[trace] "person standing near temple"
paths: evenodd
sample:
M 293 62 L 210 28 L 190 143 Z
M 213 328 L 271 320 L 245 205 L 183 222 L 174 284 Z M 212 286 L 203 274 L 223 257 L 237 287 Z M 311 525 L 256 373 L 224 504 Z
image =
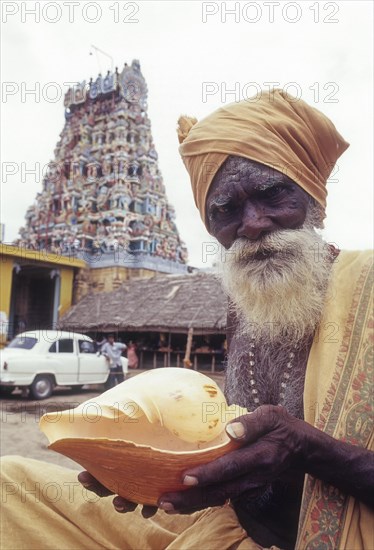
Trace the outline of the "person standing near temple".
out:
M 122 343 L 116 342 L 113 334 L 109 334 L 107 340 L 108 340 L 101 348 L 101 352 L 106 358 L 109 363 L 109 367 L 110 371 L 108 379 L 106 385 L 107 389 L 109 389 L 120 383 L 124 381 L 125 377 L 123 370 L 121 358 L 122 352 L 127 349 L 126 345 Z

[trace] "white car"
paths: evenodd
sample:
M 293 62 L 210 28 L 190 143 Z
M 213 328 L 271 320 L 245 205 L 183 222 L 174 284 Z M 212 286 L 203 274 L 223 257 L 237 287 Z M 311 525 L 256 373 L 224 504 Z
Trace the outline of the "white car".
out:
M 80 390 L 84 384 L 95 384 L 106 383 L 109 373 L 109 366 L 105 356 L 96 353 L 93 340 L 86 335 L 55 330 L 36 330 L 22 333 L 16 336 L 7 347 L 0 351 L 0 390 L 6 393 L 10 393 L 16 388 L 29 388 L 32 397 L 36 399 L 45 399 L 51 395 L 55 386 L 70 386 L 74 390 Z M 125 374 L 127 373 L 128 360 L 122 356 L 122 367 Z

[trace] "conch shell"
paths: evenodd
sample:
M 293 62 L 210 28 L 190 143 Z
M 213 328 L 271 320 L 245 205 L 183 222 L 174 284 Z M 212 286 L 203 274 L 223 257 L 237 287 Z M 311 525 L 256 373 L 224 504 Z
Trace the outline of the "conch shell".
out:
M 214 381 L 201 373 L 181 368 L 167 368 L 152 370 L 133 377 L 99 396 L 80 405 L 76 409 L 44 414 L 40 421 L 40 427 L 49 439 L 50 448 L 71 458 L 80 464 L 107 488 L 129 500 L 141 504 L 156 505 L 162 493 L 187 489 L 182 483 L 183 470 L 212 461 L 239 446 L 227 436 L 224 428 L 228 421 L 249 411 L 234 405 L 228 406 L 220 389 Z

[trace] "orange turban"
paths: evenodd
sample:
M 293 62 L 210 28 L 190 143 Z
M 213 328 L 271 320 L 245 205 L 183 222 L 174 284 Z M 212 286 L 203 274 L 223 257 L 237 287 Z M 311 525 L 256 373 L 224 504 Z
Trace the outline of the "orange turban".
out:
M 200 121 L 186 117 L 180 117 L 179 122 L 178 134 L 181 145 L 179 150 L 190 177 L 195 201 L 203 221 L 207 225 L 205 217 L 205 204 L 209 188 L 216 173 L 229 155 L 244 157 L 259 162 L 285 174 L 298 184 L 325 209 L 327 193 L 326 182 L 337 160 L 349 145 L 337 131 L 332 122 L 320 111 L 278 89 L 262 93 L 259 99 L 248 99 L 222 107 Z

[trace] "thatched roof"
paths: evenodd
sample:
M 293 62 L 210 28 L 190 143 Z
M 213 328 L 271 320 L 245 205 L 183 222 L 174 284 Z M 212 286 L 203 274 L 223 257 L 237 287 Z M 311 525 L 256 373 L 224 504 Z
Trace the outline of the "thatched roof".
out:
M 197 272 L 192 274 L 174 275 L 158 275 L 148 279 L 141 279 L 131 280 L 123 284 L 120 289 L 107 293 L 101 293 L 89 294 L 69 310 L 61 320 L 59 324 L 64 330 L 89 331 L 97 330 L 103 332 L 120 330 L 125 332 L 150 331 L 161 331 L 177 333 L 186 333 L 191 326 L 196 334 L 209 333 L 224 333 L 226 325 L 226 309 L 227 301 L 219 281 L 212 273 Z

